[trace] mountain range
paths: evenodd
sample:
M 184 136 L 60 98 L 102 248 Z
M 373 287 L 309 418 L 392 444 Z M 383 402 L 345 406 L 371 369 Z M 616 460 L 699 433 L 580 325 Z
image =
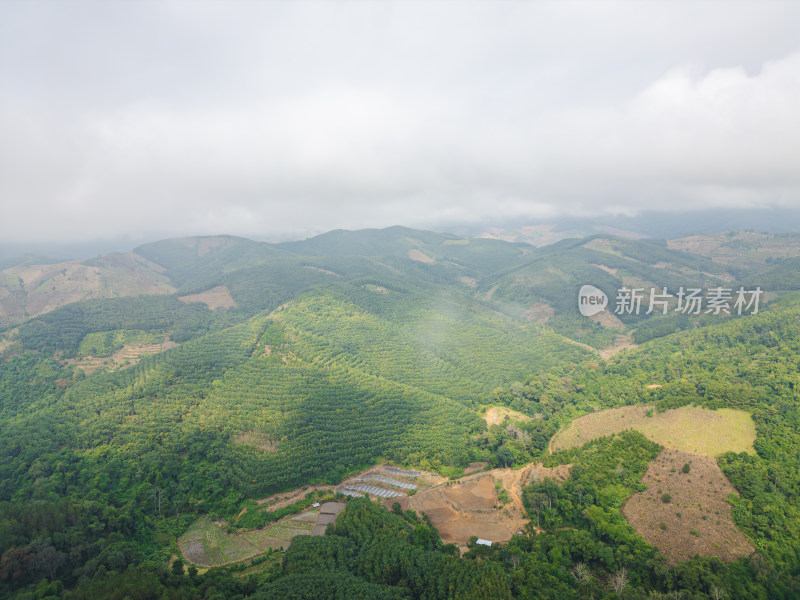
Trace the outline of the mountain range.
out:
M 272 244 L 230 236 L 179 238 L 145 244 L 129 252 L 61 263 L 34 257 L 4 262 L 0 291 L 0 594 L 15 598 L 322 597 L 462 598 L 628 596 L 684 591 L 708 598 L 712 587 L 743 597 L 794 597 L 799 588 L 797 356 L 800 345 L 800 235 L 726 231 L 663 240 L 600 234 L 543 245 L 392 227 L 384 230 L 334 231 L 305 240 Z M 761 289 L 759 310 L 681 310 L 682 290 L 699 289 L 708 303 L 714 289 Z M 313 501 L 343 501 L 366 491 L 405 497 L 396 506 L 352 498 L 324 537 L 304 538 L 303 518 L 321 519 Z M 579 289 L 594 285 L 610 301 L 606 310 L 588 318 L 579 312 Z M 661 293 L 665 310 L 614 310 L 623 289 L 641 290 L 644 308 Z M 500 524 L 511 533 L 490 549 L 467 534 Z M 707 419 L 724 438 L 709 445 L 701 430 L 689 439 L 691 419 Z M 632 427 L 608 426 L 610 415 L 635 415 Z M 736 545 L 728 548 L 720 531 L 736 532 Z M 636 501 L 654 509 L 633 512 Z

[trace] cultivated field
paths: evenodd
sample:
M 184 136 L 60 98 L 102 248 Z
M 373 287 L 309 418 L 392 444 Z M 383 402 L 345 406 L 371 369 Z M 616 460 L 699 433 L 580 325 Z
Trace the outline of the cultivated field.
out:
M 752 545 L 734 525 L 727 497 L 736 491 L 722 473 L 714 459 L 665 448 L 649 466 L 642 480 L 647 486 L 647 490 L 632 495 L 622 508 L 623 515 L 644 539 L 655 546 L 673 562 L 686 560 L 695 555 L 714 556 L 729 562 L 751 554 L 754 550 Z M 682 472 L 685 464 L 689 464 L 689 473 Z
M 116 351 L 109 357 L 86 356 L 79 358 L 62 361 L 65 365 L 73 364 L 88 375 L 100 370 L 113 370 L 132 367 L 137 364 L 143 357 L 160 353 L 179 345 L 166 337 L 162 342 L 150 344 L 137 344 L 127 345 Z
M 749 413 L 732 409 L 711 410 L 690 406 L 658 413 L 650 406 L 629 406 L 602 411 L 581 417 L 555 435 L 551 443 L 551 452 L 581 446 L 594 439 L 629 429 L 635 429 L 654 441 L 668 448 L 713 457 L 728 451 L 754 453 L 753 444 L 756 436 L 755 425 Z M 648 411 L 652 411 L 652 416 L 648 417 Z
M 318 511 L 309 511 L 279 521 L 260 530 L 229 534 L 224 529 L 225 525 L 212 521 L 206 515 L 197 520 L 177 542 L 185 559 L 190 563 L 205 567 L 214 567 L 243 561 L 258 555 L 271 548 L 287 548 L 295 535 L 310 535 L 318 515 Z

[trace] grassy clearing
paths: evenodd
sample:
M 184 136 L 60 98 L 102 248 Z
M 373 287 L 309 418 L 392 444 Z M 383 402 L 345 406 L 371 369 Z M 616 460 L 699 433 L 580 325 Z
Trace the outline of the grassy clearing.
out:
M 730 409 L 712 410 L 691 406 L 656 413 L 652 407 L 642 406 L 630 406 L 602 411 L 579 418 L 554 436 L 552 446 L 554 451 L 580 446 L 594 439 L 629 429 L 635 429 L 665 447 L 704 456 L 714 457 L 729 451 L 754 453 L 753 443 L 756 436 L 755 425 L 750 414 L 745 411 Z
M 711 410 L 695 407 L 684 407 L 657 414 L 636 426 L 639 431 L 654 441 L 668 447 L 705 456 L 717 456 L 729 451 L 754 453 L 753 443 L 756 437 L 755 424 L 750 414 L 745 411 L 730 409 Z

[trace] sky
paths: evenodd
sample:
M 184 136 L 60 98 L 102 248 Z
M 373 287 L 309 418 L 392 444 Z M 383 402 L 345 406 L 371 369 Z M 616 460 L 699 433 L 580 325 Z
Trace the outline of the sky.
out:
M 0 243 L 67 242 L 125 237 L 133 239 L 226 233 L 260 239 L 286 239 L 329 230 L 400 225 L 435 228 L 447 225 L 537 221 L 661 210 L 800 206 L 800 2 L 680 2 L 328 1 L 322 2 L 57 0 L 45 1 L 0 0 Z

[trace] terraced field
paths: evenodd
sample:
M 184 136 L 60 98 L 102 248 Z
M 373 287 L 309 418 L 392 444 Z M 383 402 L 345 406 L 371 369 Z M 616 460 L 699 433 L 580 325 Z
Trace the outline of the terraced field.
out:
M 258 555 L 271 548 L 288 548 L 292 538 L 298 535 L 310 535 L 319 514 L 316 510 L 289 517 L 259 530 L 230 534 L 225 531 L 222 524 L 211 520 L 206 516 L 199 518 L 177 542 L 184 558 L 190 563 L 204 567 L 214 567 L 243 561 Z

